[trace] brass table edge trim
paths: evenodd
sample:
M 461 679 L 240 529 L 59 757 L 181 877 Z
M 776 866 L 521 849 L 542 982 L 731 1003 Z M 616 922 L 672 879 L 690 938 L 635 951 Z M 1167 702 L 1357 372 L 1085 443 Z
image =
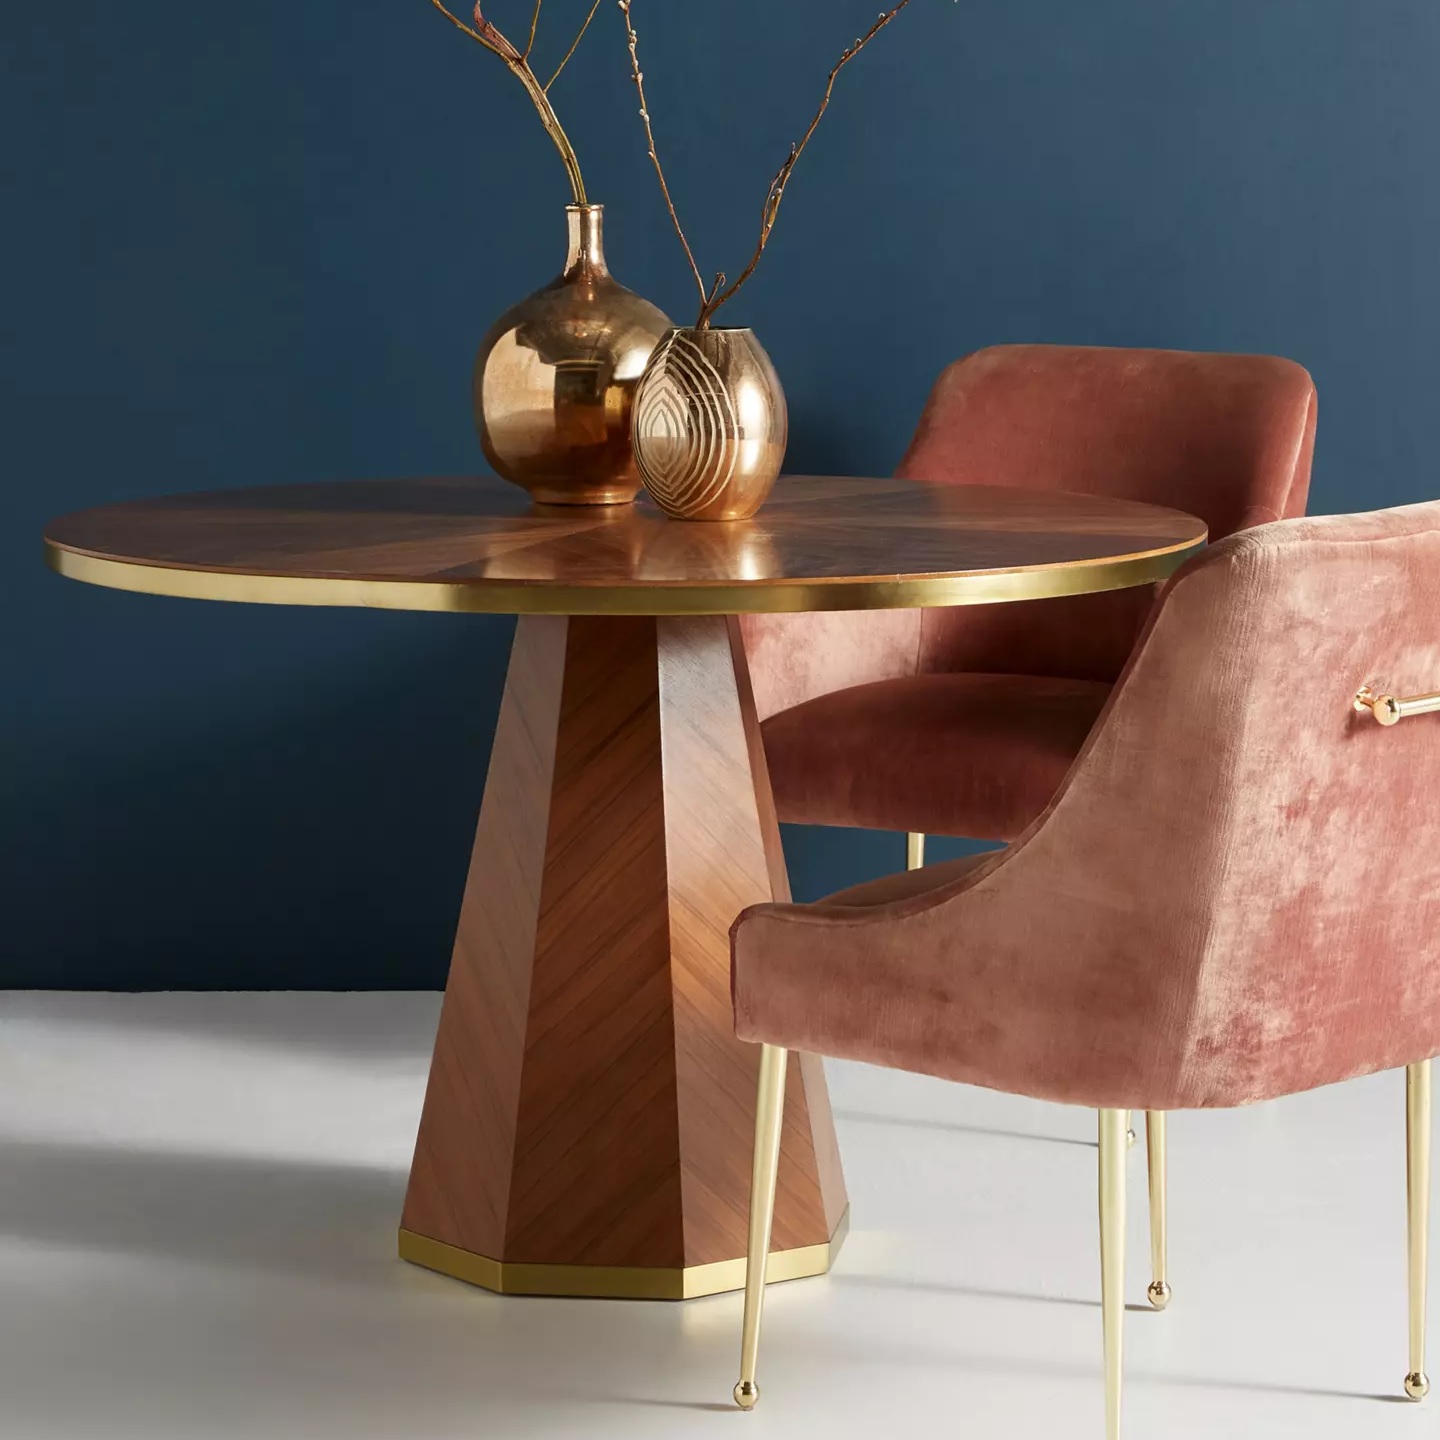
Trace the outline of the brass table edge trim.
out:
M 77 581 L 130 592 L 215 601 L 469 613 L 650 616 L 717 615 L 940 607 L 1009 602 L 1129 588 L 1162 581 L 1206 544 L 1204 539 L 1117 558 L 1070 561 L 1016 570 L 981 571 L 963 575 L 896 578 L 734 582 L 722 585 L 652 584 L 584 586 L 540 582 L 428 581 L 312 576 L 281 576 L 163 566 L 96 556 L 45 539 L 45 561 L 53 571 Z
M 687 1267 L 623 1267 L 500 1262 L 401 1228 L 398 1233 L 398 1254 L 403 1261 L 503 1295 L 629 1299 L 683 1300 L 744 1289 L 746 1257 Z M 828 1243 L 771 1252 L 767 1265 L 767 1284 L 823 1274 L 829 1270 L 849 1231 L 848 1205 Z

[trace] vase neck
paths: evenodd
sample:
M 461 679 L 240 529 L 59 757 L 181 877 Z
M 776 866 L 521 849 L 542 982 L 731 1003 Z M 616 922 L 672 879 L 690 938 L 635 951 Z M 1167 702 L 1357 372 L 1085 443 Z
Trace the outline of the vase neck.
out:
M 564 278 L 583 276 L 597 278 L 608 274 L 603 247 L 603 205 L 571 205 L 566 207 L 568 230 L 568 251 L 563 273 Z

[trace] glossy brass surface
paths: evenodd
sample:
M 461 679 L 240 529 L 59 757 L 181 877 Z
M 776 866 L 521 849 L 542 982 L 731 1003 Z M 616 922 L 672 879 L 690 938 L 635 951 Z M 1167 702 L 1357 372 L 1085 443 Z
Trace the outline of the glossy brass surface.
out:
M 560 505 L 618 504 L 632 500 L 641 485 L 630 448 L 631 416 L 636 389 L 655 345 L 670 325 L 660 309 L 622 286 L 609 274 L 603 250 L 603 206 L 571 205 L 566 208 L 570 243 L 564 269 L 557 279 L 505 312 L 484 336 L 476 358 L 473 385 L 475 423 L 486 458 L 499 475 L 529 492 L 537 502 Z
M 706 615 L 878 609 L 1002 603 L 1160 583 L 1199 545 L 1180 552 L 1158 553 L 1106 564 L 950 577 L 802 583 L 765 582 L 678 586 L 634 581 L 609 587 L 515 582 L 474 583 L 252 574 L 170 567 L 91 556 L 48 543 L 43 556 L 49 568 L 70 579 L 123 591 L 239 603 L 370 608 L 463 613 L 578 615 Z
M 1429 1389 L 1425 1361 L 1433 1115 L 1432 1110 L 1432 1062 L 1427 1060 L 1407 1067 L 1407 1185 L 1409 1289 L 1409 1369 L 1403 1384 L 1408 1398 L 1417 1401 L 1424 1399 Z
M 1440 692 L 1431 692 L 1403 698 L 1377 693 L 1368 686 L 1362 686 L 1354 698 L 1354 709 L 1361 713 L 1368 711 L 1380 725 L 1388 727 L 1407 717 L 1440 711 Z
M 775 1203 L 784 1103 L 787 1051 L 782 1047 L 764 1045 L 762 1051 L 755 1116 L 755 1132 L 741 1352 L 740 1377 L 733 1391 L 735 1402 L 742 1409 L 753 1408 L 759 1397 L 756 1374 L 767 1262 Z
M 503 1295 L 627 1299 L 687 1300 L 744 1288 L 748 1262 L 743 1258 L 685 1267 L 572 1265 L 502 1262 L 401 1228 L 397 1253 L 403 1261 Z M 829 1270 L 849 1231 L 848 1208 L 828 1243 L 770 1252 L 766 1268 L 767 1285 L 824 1274 Z
M 724 521 L 750 518 L 758 511 L 780 475 L 789 433 L 785 396 L 769 356 L 749 329 L 673 329 L 666 334 L 651 356 L 635 400 L 634 451 L 640 474 L 656 505 L 675 519 Z
M 1119 1440 L 1122 1396 L 1126 1198 L 1125 1152 L 1126 1112 L 1120 1109 L 1106 1109 L 1099 1111 L 1099 1212 L 1107 1440 Z
M 1167 1280 L 1167 1114 L 1152 1111 L 1146 1114 L 1147 1161 L 1148 1167 L 1152 1279 L 1146 1290 L 1152 1308 L 1163 1311 L 1171 1300 L 1171 1289 Z
M 917 832 L 907 832 L 906 859 L 906 870 L 914 870 L 924 867 L 925 834 Z

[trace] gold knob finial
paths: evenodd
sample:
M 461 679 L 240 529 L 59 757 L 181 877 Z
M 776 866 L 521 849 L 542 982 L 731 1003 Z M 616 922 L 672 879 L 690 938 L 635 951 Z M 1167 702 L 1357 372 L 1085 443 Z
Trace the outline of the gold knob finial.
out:
M 1401 702 L 1391 695 L 1376 693 L 1367 685 L 1361 687 L 1355 695 L 1353 705 L 1355 710 L 1360 713 L 1370 712 L 1378 723 L 1384 726 L 1394 726 L 1402 717 Z

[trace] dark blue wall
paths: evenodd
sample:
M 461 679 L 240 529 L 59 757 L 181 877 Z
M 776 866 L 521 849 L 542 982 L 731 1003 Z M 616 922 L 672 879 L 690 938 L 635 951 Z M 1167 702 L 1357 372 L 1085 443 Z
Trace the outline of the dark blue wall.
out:
M 44 986 L 413 986 L 442 980 L 510 632 L 495 619 L 229 607 L 132 596 L 65 583 L 41 570 L 37 535 L 54 512 L 179 489 L 476 468 L 467 392 L 472 347 L 492 316 L 558 267 L 564 176 L 516 83 L 419 0 L 365 0 L 335 8 L 262 0 L 235 6 L 80 4 L 12 7 L 4 28 L 3 381 L 3 835 L 0 982 Z M 1283 352 L 1311 367 L 1323 397 L 1313 508 L 1331 512 L 1432 495 L 1440 220 L 1440 9 L 1428 0 L 917 0 L 842 80 L 831 114 L 796 175 L 765 266 L 730 320 L 758 326 L 785 380 L 793 418 L 792 469 L 867 472 L 894 464 L 935 371 L 970 348 L 1013 339 Z M 735 268 L 747 256 L 764 183 L 806 120 L 833 56 L 873 16 L 877 0 L 635 0 L 655 123 L 703 266 Z M 609 220 L 611 262 L 623 279 L 682 317 L 693 303 L 643 155 L 618 14 L 605 0 L 587 45 L 554 91 Z M 808 831 L 789 835 L 797 892 L 809 894 L 899 864 L 896 837 Z M 547 0 L 542 44 L 553 50 L 584 0 Z M 492 18 L 523 30 L 526 0 L 492 0 Z

